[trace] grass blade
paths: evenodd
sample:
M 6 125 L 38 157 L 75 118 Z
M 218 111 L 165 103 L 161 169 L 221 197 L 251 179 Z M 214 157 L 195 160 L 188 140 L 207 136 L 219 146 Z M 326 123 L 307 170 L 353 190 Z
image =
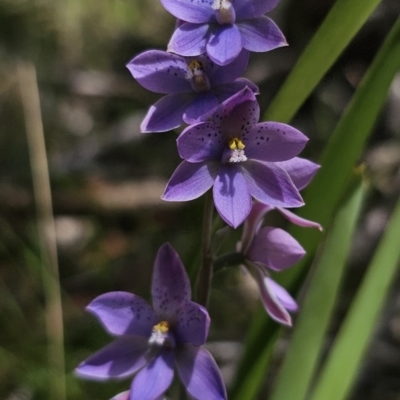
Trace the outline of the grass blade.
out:
M 285 400 L 289 399 L 304 400 L 322 351 L 324 338 L 334 306 L 350 247 L 356 224 L 366 192 L 366 187 L 362 182 L 362 178 L 358 176 L 358 184 L 352 194 L 343 205 L 339 208 L 331 228 L 327 235 L 322 251 L 319 255 L 309 287 L 298 319 L 295 324 L 295 329 L 292 337 L 287 355 L 278 378 L 275 390 L 272 396 L 272 400 Z
M 288 122 L 295 114 L 316 86 L 369 17 L 380 2 L 380 0 L 364 0 L 361 2 L 358 0 L 338 0 L 333 7 L 306 49 L 302 54 L 296 65 L 271 105 L 265 115 L 265 119 L 284 122 Z
M 324 367 L 319 380 L 310 400 L 341 400 L 346 398 L 357 376 L 362 359 L 375 329 L 377 320 L 387 295 L 388 290 L 396 272 L 400 259 L 400 248 L 399 244 L 400 230 L 400 199 L 396 206 L 395 210 L 371 262 L 365 276 L 343 324 L 330 355 Z

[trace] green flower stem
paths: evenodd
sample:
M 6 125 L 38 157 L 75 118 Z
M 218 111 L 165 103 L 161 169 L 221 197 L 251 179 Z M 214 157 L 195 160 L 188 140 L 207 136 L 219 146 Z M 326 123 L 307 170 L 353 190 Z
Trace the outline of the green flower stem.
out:
M 213 206 L 212 191 L 206 192 L 205 199 L 202 231 L 201 268 L 199 272 L 197 284 L 197 302 L 207 308 L 209 300 L 213 270 L 213 257 L 211 249 L 212 233 L 212 224 L 214 205 Z

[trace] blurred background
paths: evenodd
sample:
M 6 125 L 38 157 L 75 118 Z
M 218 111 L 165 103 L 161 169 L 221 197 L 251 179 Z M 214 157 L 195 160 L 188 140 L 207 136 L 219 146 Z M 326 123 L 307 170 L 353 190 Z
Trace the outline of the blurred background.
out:
M 159 96 L 139 87 L 124 65 L 138 53 L 151 48 L 165 49 L 175 22 L 157 0 L 0 0 L 0 370 L 0 400 L 53 399 L 49 385 L 55 372 L 48 363 L 46 322 L 46 292 L 33 185 L 33 179 L 22 98 L 29 88 L 18 69 L 30 61 L 36 68 L 52 192 L 62 300 L 68 399 L 107 399 L 129 387 L 129 382 L 95 383 L 76 379 L 72 373 L 75 366 L 93 352 L 109 342 L 108 336 L 84 308 L 96 295 L 113 290 L 131 291 L 148 299 L 153 261 L 158 247 L 167 240 L 177 249 L 193 278 L 197 267 L 203 199 L 184 204 L 163 203 L 160 198 L 169 177 L 179 162 L 175 144 L 176 133 L 140 134 L 139 125 L 147 109 Z M 358 284 L 400 190 L 400 72 L 394 81 L 384 109 L 364 154 L 372 189 L 359 224 L 337 310 L 329 331 L 332 338 Z M 291 122 L 311 139 L 302 156 L 316 161 L 360 80 L 400 12 L 399 0 L 384 0 Z M 333 0 L 283 0 L 270 15 L 286 35 L 290 46 L 265 54 L 252 54 L 246 76 L 260 86 L 259 102 L 264 112 L 291 69 L 333 4 Z M 236 268 L 215 275 L 210 311 L 212 322 L 209 347 L 219 362 L 229 386 L 252 314 L 258 304 L 258 293 L 253 283 Z M 396 280 L 351 400 L 400 399 L 400 281 Z M 285 329 L 275 355 L 277 366 L 291 333 Z M 225 247 L 230 250 L 240 235 L 239 231 L 230 234 Z M 285 224 L 278 215 L 271 215 L 268 222 L 277 227 Z M 272 368 L 265 390 L 275 374 Z

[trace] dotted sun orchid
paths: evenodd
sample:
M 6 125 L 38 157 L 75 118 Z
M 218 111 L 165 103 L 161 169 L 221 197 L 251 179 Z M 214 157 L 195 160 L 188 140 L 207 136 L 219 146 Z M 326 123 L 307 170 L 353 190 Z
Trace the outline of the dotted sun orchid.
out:
M 235 59 L 243 48 L 250 51 L 259 52 L 264 52 L 286 45 L 286 41 L 282 33 L 273 21 L 264 15 L 276 6 L 279 0 L 161 0 L 164 7 L 173 15 L 184 23 L 180 22 L 171 39 L 168 46 L 169 51 L 186 56 L 195 56 L 206 52 L 213 61 L 220 65 L 227 65 Z
M 151 50 L 138 55 L 128 63 L 127 67 L 135 79 L 148 90 L 166 95 L 151 106 L 141 125 L 142 132 L 162 132 L 179 127 L 183 122 L 190 123 L 196 122 L 199 117 L 215 108 L 225 100 L 248 85 L 257 94 L 259 88 L 245 78 L 239 78 L 245 70 L 248 63 L 249 55 L 247 51 L 243 50 L 234 62 L 226 66 L 220 66 L 211 61 L 209 57 L 203 55 L 193 58 L 183 57 L 163 51 Z
M 115 337 L 114 341 L 81 363 L 76 370 L 77 375 L 84 378 L 100 380 L 125 378 L 136 374 L 132 381 L 129 393 L 125 392 L 117 396 L 131 400 L 158 400 L 170 386 L 174 375 L 174 364 L 189 396 L 197 400 L 226 400 L 226 391 L 219 370 L 212 356 L 202 347 L 208 334 L 209 324 L 209 317 L 206 309 L 198 304 L 191 301 L 190 283 L 179 256 L 169 244 L 165 244 L 159 249 L 154 268 L 152 284 L 153 309 L 141 298 L 128 292 L 111 292 L 100 296 L 90 303 L 87 309 L 97 317 L 109 334 Z
M 177 140 L 179 154 L 184 160 L 175 171 L 168 183 L 162 199 L 169 201 L 188 201 L 199 197 L 212 187 L 215 206 L 223 220 L 234 228 L 238 227 L 247 217 L 252 207 L 252 197 L 265 204 L 278 207 L 298 207 L 304 204 L 298 191 L 285 169 L 278 165 L 278 162 L 289 160 L 296 156 L 304 147 L 308 139 L 301 132 L 285 124 L 273 122 L 265 122 L 257 123 L 259 119 L 259 106 L 251 89 L 245 88 L 224 102 L 208 115 L 208 120 L 190 126 L 183 131 Z

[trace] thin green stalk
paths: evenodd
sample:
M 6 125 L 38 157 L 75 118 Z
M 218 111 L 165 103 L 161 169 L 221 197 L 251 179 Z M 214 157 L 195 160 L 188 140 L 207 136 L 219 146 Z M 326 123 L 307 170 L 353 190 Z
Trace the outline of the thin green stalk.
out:
M 213 258 L 211 249 L 212 229 L 213 210 L 214 208 L 211 190 L 205 196 L 202 232 L 202 255 L 201 268 L 198 275 L 197 294 L 197 302 L 205 307 L 208 306 L 213 270 Z
M 35 66 L 30 62 L 21 62 L 17 66 L 17 70 L 26 127 L 31 165 L 39 235 L 39 242 L 42 261 L 42 279 L 46 303 L 45 310 L 46 331 L 48 340 L 48 362 L 52 372 L 49 377 L 49 398 L 60 400 L 64 400 L 66 396 L 65 367 L 64 354 L 64 340 L 61 295 L 59 280 L 55 227 L 54 222 L 49 174 L 40 106 L 39 94 Z

